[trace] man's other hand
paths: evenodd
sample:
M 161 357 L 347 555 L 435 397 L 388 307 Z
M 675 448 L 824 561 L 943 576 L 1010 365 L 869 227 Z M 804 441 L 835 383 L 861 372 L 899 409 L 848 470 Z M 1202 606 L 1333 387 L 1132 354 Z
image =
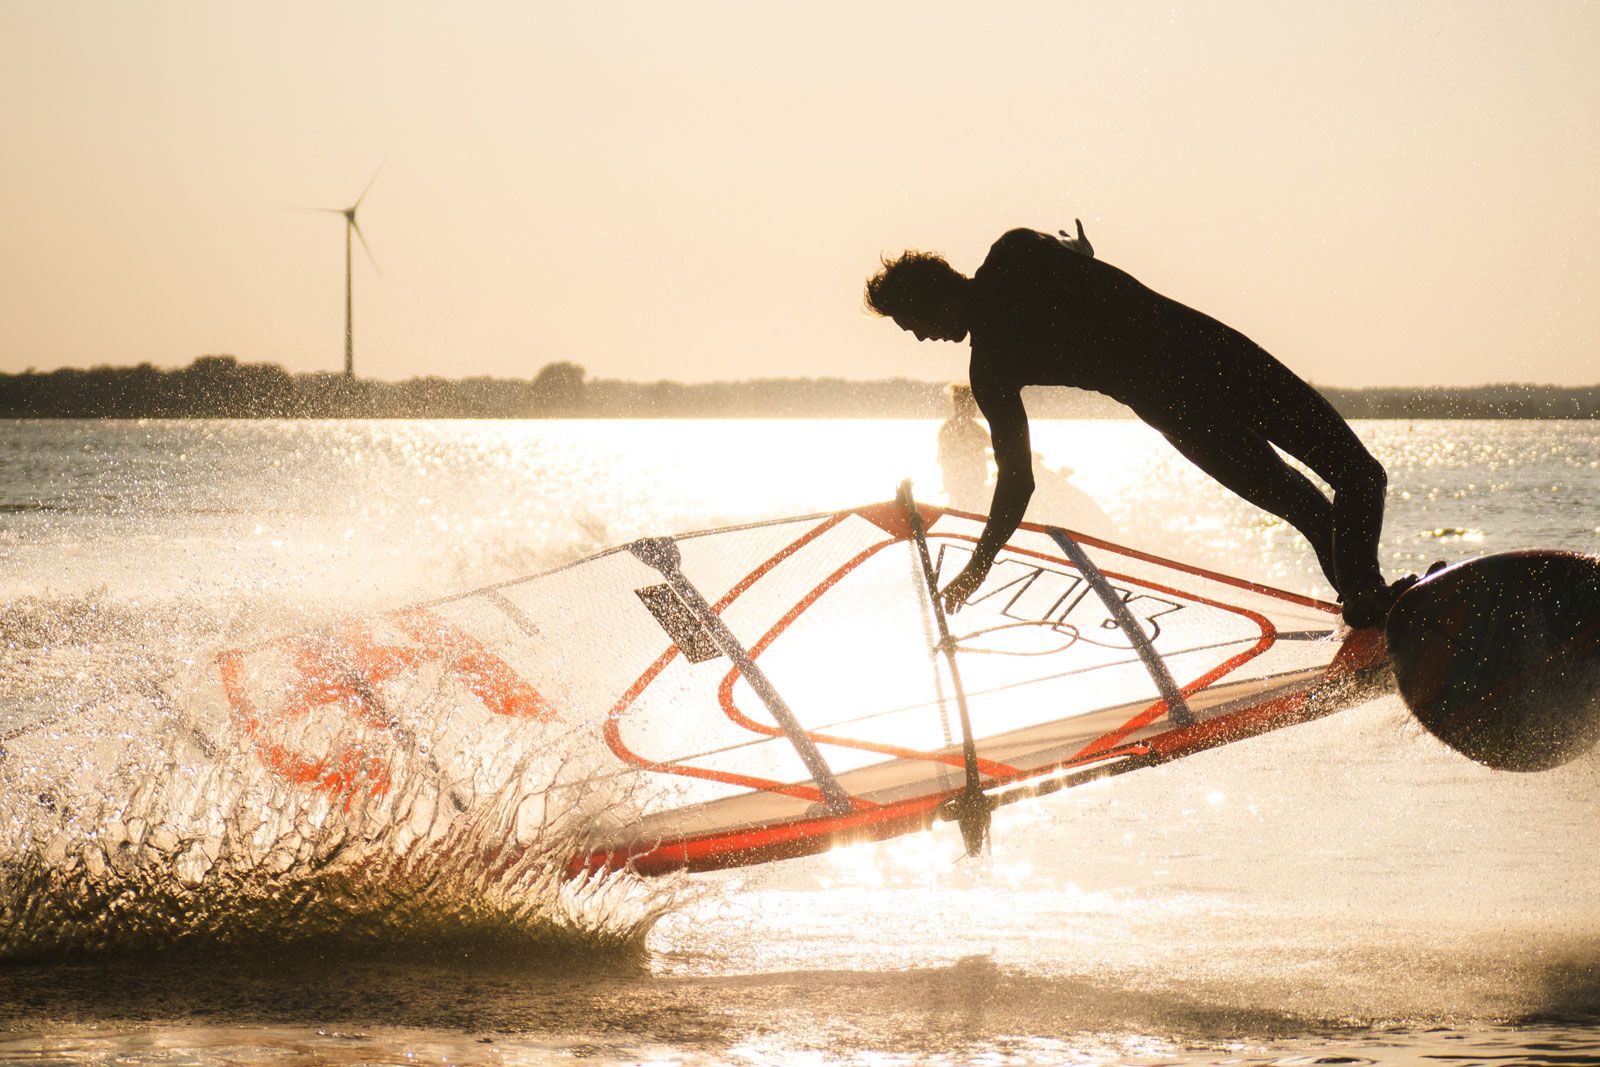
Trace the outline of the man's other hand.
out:
M 962 570 L 957 576 L 941 593 L 945 612 L 957 613 L 982 583 L 988 572 L 989 566 L 977 566 L 975 560 Z
M 1073 250 L 1090 258 L 1094 258 L 1094 250 L 1092 245 L 1085 233 L 1081 220 L 1075 219 L 1077 233 L 1075 238 L 1063 229 L 1058 231 L 1063 244 Z

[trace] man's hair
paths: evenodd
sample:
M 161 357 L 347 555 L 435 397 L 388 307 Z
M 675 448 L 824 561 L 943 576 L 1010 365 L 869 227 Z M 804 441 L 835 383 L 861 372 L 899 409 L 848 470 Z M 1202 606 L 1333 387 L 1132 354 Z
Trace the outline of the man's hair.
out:
M 865 289 L 865 304 L 868 310 L 880 316 L 891 316 L 906 308 L 923 303 L 930 299 L 941 299 L 948 293 L 951 280 L 963 278 L 941 255 L 912 250 L 893 260 L 882 258 L 882 269 L 867 281 Z

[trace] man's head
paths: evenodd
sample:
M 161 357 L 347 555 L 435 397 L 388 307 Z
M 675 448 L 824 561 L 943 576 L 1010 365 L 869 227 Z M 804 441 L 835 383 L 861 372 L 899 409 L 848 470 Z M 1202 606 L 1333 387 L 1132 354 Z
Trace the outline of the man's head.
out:
M 968 333 L 968 288 L 970 280 L 955 270 L 938 254 L 909 251 L 894 260 L 884 259 L 882 269 L 867 282 L 865 296 L 866 307 L 877 314 L 889 317 L 920 340 L 963 341 Z

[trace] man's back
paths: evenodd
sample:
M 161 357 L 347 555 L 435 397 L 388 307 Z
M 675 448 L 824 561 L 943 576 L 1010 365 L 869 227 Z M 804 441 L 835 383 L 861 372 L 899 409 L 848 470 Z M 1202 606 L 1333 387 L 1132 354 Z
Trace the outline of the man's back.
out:
M 1021 228 L 1002 235 L 974 276 L 973 380 L 1019 388 L 1026 385 L 1067 385 L 1099 391 L 1130 405 L 1142 415 L 1166 416 L 1175 402 L 1203 397 L 1222 402 L 1230 381 L 1238 377 L 1271 379 L 1277 385 L 1288 371 L 1245 336 L 1206 315 L 1154 291 L 1114 266 L 1076 253 L 1055 238 Z

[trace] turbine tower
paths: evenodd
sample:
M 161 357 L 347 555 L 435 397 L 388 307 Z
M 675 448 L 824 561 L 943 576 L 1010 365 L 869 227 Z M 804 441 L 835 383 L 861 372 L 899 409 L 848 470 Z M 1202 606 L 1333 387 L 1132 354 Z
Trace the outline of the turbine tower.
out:
M 316 210 L 342 215 L 346 221 L 346 265 L 345 308 L 346 314 L 344 374 L 347 379 L 353 377 L 353 294 L 352 290 L 353 260 L 352 235 L 359 240 L 370 261 L 377 271 L 377 264 L 357 221 L 357 211 L 382 168 L 382 163 L 355 202 L 346 209 L 320 208 Z

